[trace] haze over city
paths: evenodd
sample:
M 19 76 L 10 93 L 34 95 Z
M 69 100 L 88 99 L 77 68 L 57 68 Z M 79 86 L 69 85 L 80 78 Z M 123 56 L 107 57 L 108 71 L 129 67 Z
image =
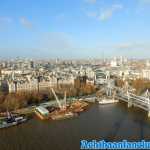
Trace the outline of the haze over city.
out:
M 21 57 L 44 58 L 93 58 L 119 56 L 123 55 L 127 57 L 142 58 L 148 57 L 150 53 L 149 49 L 150 47 L 149 40 L 150 36 L 150 32 L 149 28 L 150 24 L 150 0 L 100 0 L 78 0 L 74 1 L 66 0 L 44 0 L 44 2 L 41 0 L 36 1 L 36 0 L 6 0 L 4 1 L 0 1 L 0 52 L 2 58 L 12 58 L 17 56 Z

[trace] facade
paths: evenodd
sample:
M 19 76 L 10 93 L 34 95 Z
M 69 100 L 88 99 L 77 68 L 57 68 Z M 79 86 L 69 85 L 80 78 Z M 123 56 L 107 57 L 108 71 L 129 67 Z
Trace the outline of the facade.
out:
M 146 69 L 142 70 L 142 76 L 145 80 L 146 79 L 150 80 L 150 70 L 149 69 Z
M 15 81 L 6 81 L 2 83 L 2 88 L 3 86 L 4 91 L 6 91 L 10 93 L 18 92 L 29 91 L 34 91 L 43 90 L 57 85 L 58 84 L 74 84 L 74 79 L 73 77 L 67 78 L 63 78 L 58 80 L 56 77 L 50 77 L 49 80 L 45 80 L 43 79 L 38 82 L 38 80 L 34 78 L 35 79 L 29 80 L 24 80 L 13 82 Z
M 55 86 L 59 84 L 69 84 L 74 85 L 77 78 L 78 81 L 79 80 L 81 86 L 87 83 L 90 84 L 94 84 L 96 79 L 96 73 L 93 69 L 92 64 L 89 63 L 89 61 L 71 61 L 71 63 L 66 61 L 60 61 L 56 63 L 55 61 L 39 60 L 34 60 L 34 61 L 27 59 L 22 59 L 18 58 L 14 60 L 9 60 L 5 62 L 2 61 L 0 64 L 1 70 L 0 74 L 1 86 L 3 90 L 4 91 L 12 93 L 15 92 L 33 91 L 37 91 L 49 88 Z
M 115 57 L 112 61 L 111 59 L 110 66 L 113 67 L 117 67 L 117 61 Z

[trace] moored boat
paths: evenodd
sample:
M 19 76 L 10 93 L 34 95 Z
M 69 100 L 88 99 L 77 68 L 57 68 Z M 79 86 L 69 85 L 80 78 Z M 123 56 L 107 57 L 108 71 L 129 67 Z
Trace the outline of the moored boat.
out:
M 35 114 L 42 120 L 50 119 L 49 118 L 49 111 L 45 108 L 41 106 L 39 106 L 35 108 Z
M 60 112 L 56 113 L 52 115 L 51 114 L 51 119 L 54 120 L 60 120 L 65 119 L 72 118 L 78 115 L 77 114 L 77 113 L 68 112 L 62 113 L 58 113 Z
M 119 100 L 111 99 L 103 99 L 97 102 L 100 104 L 108 104 L 117 103 L 118 101 Z
M 2 128 L 6 128 L 20 124 L 27 121 L 27 118 L 23 116 L 12 116 L 10 112 L 7 112 L 7 118 L 5 118 L 1 120 L 0 121 L 0 130 Z

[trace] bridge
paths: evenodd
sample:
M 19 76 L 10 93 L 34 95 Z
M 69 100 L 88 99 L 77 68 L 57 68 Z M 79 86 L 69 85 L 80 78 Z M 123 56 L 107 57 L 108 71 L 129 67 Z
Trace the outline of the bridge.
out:
M 144 95 L 140 96 L 137 95 L 133 93 L 133 91 L 129 89 L 129 86 L 127 82 L 126 82 L 124 87 L 122 88 L 116 87 L 114 83 L 113 84 L 113 80 L 109 79 L 108 79 L 106 84 L 103 90 L 104 90 L 107 96 L 110 96 L 117 99 L 128 103 L 128 107 L 130 107 L 135 106 L 140 108 L 148 112 L 148 117 L 150 117 L 150 94 L 148 90 L 146 91 Z
M 146 95 L 148 96 L 138 96 L 134 94 L 129 92 L 125 92 L 120 90 L 118 90 L 115 97 L 118 98 L 118 99 L 128 103 L 128 107 L 130 107 L 135 106 L 147 111 L 148 111 L 148 115 L 150 118 L 150 101 L 149 94 Z M 149 93 L 148 90 L 147 93 Z

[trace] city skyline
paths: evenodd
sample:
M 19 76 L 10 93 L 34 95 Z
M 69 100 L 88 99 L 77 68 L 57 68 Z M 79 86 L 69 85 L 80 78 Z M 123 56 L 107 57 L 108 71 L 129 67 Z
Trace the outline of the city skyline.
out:
M 149 41 L 150 33 L 149 29 L 150 21 L 149 19 L 150 15 L 150 0 L 110 0 L 106 2 L 105 0 L 81 0 L 71 1 L 67 0 L 59 1 L 45 0 L 44 2 L 40 0 L 37 2 L 34 0 L 32 2 L 28 0 L 24 1 L 14 0 L 15 1 L 8 0 L 0 2 L 0 52 L 2 58 L 14 58 L 17 56 L 21 57 L 42 58 L 92 58 L 121 56 L 121 55 L 132 58 L 147 58 L 150 53 L 149 49 L 150 47 Z

